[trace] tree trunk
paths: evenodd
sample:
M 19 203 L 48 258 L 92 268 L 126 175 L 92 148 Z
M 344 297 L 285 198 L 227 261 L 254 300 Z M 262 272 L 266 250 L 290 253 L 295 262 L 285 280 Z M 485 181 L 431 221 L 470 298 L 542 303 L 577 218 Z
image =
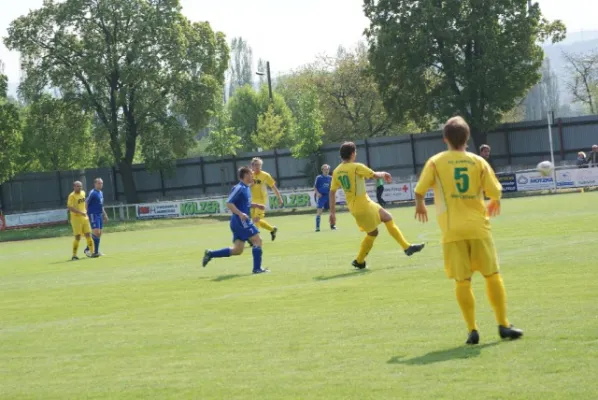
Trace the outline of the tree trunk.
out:
M 471 125 L 470 128 L 471 133 L 471 137 L 473 141 L 474 148 L 469 147 L 468 151 L 478 154 L 479 153 L 479 149 L 483 144 L 487 144 L 487 140 L 488 134 L 483 130 Z
M 134 180 L 132 164 L 129 164 L 122 160 L 119 164 L 119 169 L 124 189 L 126 200 L 128 204 L 135 204 L 139 202 L 137 194 L 135 180 Z

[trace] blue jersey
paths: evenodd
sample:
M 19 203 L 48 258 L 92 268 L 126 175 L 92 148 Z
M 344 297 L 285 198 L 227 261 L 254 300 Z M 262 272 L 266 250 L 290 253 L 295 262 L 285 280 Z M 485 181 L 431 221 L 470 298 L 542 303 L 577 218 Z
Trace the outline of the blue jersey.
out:
M 323 176 L 325 175 L 319 175 L 316 179 L 315 183 L 315 187 L 320 194 L 327 197 L 328 193 L 329 195 L 332 178 L 332 176 L 331 175 Z
M 250 187 L 246 185 L 242 182 L 240 182 L 234 186 L 228 198 L 227 203 L 231 203 L 235 205 L 243 214 L 249 215 L 251 206 L 251 191 Z M 236 214 L 233 214 L 232 219 L 239 218 Z
M 95 215 L 102 214 L 103 212 L 104 200 L 102 191 L 94 189 L 89 192 L 87 199 L 87 213 L 90 215 Z

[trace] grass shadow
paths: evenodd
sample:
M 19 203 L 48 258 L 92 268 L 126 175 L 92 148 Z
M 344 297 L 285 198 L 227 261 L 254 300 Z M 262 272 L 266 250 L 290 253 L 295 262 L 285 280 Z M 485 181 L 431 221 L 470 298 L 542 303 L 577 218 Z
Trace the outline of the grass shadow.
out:
M 326 281 L 330 280 L 347 278 L 359 276 L 363 276 L 363 275 L 371 273 L 372 271 L 368 269 L 364 269 L 366 270 L 358 270 L 342 274 L 340 274 L 329 276 L 322 276 L 314 277 L 313 279 L 317 281 Z
M 495 341 L 495 342 L 479 345 L 466 345 L 444 350 L 431 352 L 424 355 L 415 357 L 408 359 L 403 359 L 403 356 L 396 356 L 391 358 L 387 363 L 392 364 L 419 365 L 425 365 L 459 359 L 466 359 L 476 357 L 480 355 L 483 349 L 498 345 L 501 341 Z
M 85 259 L 75 260 L 67 259 L 69 260 L 55 261 L 47 264 L 52 265 L 57 265 L 61 264 L 72 263 L 80 261 L 82 261 Z
M 211 280 L 214 282 L 219 282 L 226 281 L 241 277 L 243 277 L 246 275 L 236 274 L 231 274 L 227 275 L 221 275 Z

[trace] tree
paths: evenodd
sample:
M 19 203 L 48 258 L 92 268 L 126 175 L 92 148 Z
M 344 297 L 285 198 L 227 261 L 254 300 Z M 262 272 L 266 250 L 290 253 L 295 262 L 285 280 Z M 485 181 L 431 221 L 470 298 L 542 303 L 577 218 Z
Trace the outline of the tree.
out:
M 232 38 L 231 47 L 230 76 L 229 92 L 228 93 L 230 99 L 236 90 L 247 85 L 252 85 L 253 81 L 253 53 L 251 48 L 245 40 L 242 37 Z
M 541 120 L 546 118 L 549 112 L 554 111 L 560 116 L 561 112 L 560 96 L 558 78 L 551 68 L 550 60 L 545 58 L 542 65 L 541 72 L 541 78 L 540 82 L 531 88 L 528 93 L 522 104 L 526 120 Z
M 7 76 L 3 74 L 3 67 L 0 61 L 0 184 L 10 179 L 17 172 L 17 162 L 19 155 L 19 150 L 22 140 L 20 128 L 19 110 L 15 105 L 8 101 L 8 80 Z
M 252 136 L 253 144 L 259 149 L 263 151 L 277 149 L 285 135 L 284 123 L 283 118 L 275 113 L 273 105 L 270 105 L 265 112 L 258 116 L 257 130 Z
M 91 116 L 76 105 L 59 98 L 54 98 L 47 94 L 44 94 L 27 108 L 24 123 L 22 152 L 25 162 L 31 164 L 24 167 L 28 170 L 55 171 L 90 167 L 93 155 L 89 150 L 94 145 L 92 134 L 92 121 Z
M 210 155 L 220 157 L 233 156 L 237 154 L 237 150 L 242 147 L 241 138 L 234 133 L 234 129 L 230 125 L 230 116 L 227 110 L 223 109 L 214 119 L 209 133 L 207 139 L 208 144 L 206 150 Z
M 319 100 L 315 88 L 301 92 L 300 98 L 295 135 L 296 144 L 291 148 L 293 157 L 298 158 L 310 158 L 317 155 L 323 143 L 322 139 L 324 132 L 322 125 L 324 118 L 320 108 Z
M 267 84 L 267 77 L 265 74 L 267 70 L 267 66 L 266 61 L 261 58 L 259 59 L 258 60 L 257 67 L 257 71 L 264 73 L 263 74 L 259 75 L 258 82 L 260 87 L 263 85 Z
M 574 102 L 580 103 L 587 107 L 591 114 L 597 114 L 598 108 L 595 95 L 598 90 L 598 51 L 594 51 L 586 54 L 578 55 L 563 53 L 566 60 L 572 77 L 571 81 L 566 84 L 574 98 Z
M 544 56 L 539 43 L 551 38 L 553 43 L 564 39 L 565 27 L 560 21 L 549 22 L 543 18 L 538 4 L 522 0 L 487 1 L 483 0 L 427 0 L 415 2 L 408 0 L 365 0 L 364 10 L 371 23 L 366 33 L 370 46 L 369 57 L 387 111 L 398 122 L 407 118 L 419 122 L 429 114 L 444 119 L 459 114 L 468 119 L 476 146 L 485 143 L 488 130 L 499 123 L 503 114 L 511 109 L 540 78 L 539 70 Z
M 265 85 L 256 93 L 251 86 L 246 86 L 237 90 L 234 95 L 226 105 L 230 114 L 230 125 L 234 130 L 235 134 L 241 137 L 245 150 L 252 151 L 256 150 L 261 146 L 256 145 L 253 137 L 258 130 L 258 120 L 261 115 L 267 113 L 270 107 L 272 107 L 272 113 L 281 118 L 281 128 L 282 136 L 278 142 L 277 147 L 283 148 L 290 147 L 293 143 L 294 123 L 295 125 L 293 114 L 287 105 L 283 97 L 278 93 L 274 91 L 272 102 L 269 98 L 268 89 Z
M 68 0 L 58 3 L 48 0 L 43 7 L 17 19 L 11 23 L 5 43 L 8 48 L 21 53 L 25 76 L 20 88 L 23 95 L 33 101 L 47 88 L 56 88 L 64 98 L 77 104 L 83 109 L 93 111 L 109 136 L 110 147 L 121 174 L 126 197 L 130 203 L 138 200 L 132 168 L 132 164 L 139 144 L 147 166 L 151 169 L 161 168 L 175 156 L 184 155 L 192 135 L 208 123 L 224 81 L 224 73 L 228 64 L 228 48 L 223 34 L 213 32 L 208 22 L 193 23 L 183 16 L 178 0 Z

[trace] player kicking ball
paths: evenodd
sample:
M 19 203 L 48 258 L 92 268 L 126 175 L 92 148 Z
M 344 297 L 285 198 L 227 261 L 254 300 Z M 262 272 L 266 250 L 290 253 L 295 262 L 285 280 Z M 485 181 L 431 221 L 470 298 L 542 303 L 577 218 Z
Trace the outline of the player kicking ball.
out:
M 438 154 L 427 161 L 415 190 L 416 196 L 416 218 L 422 222 L 428 222 L 428 217 L 425 202 L 425 195 L 430 188 L 434 189 L 437 217 L 442 233 L 442 241 L 445 269 L 448 278 L 456 281 L 456 296 L 469 332 L 466 344 L 474 345 L 479 343 L 479 335 L 475 317 L 475 301 L 471 285 L 471 279 L 474 272 L 479 271 L 485 278 L 487 295 L 494 310 L 500 337 L 504 339 L 517 339 L 523 335 L 523 331 L 512 326 L 507 319 L 505 289 L 499 271 L 499 267 L 488 216 L 497 216 L 500 212 L 500 201 L 502 188 L 489 164 L 482 158 L 465 150 L 470 136 L 470 128 L 463 118 L 456 117 L 448 120 L 443 130 L 444 140 L 449 150 Z M 484 200 L 484 193 L 490 200 L 487 209 Z
M 357 257 L 352 264 L 356 269 L 363 269 L 367 267 L 365 259 L 372 248 L 378 234 L 378 225 L 384 223 L 389 233 L 400 245 L 408 257 L 419 252 L 424 248 L 424 244 L 409 244 L 392 219 L 392 215 L 378 204 L 373 202 L 369 197 L 366 191 L 365 179 L 383 178 L 388 184 L 393 180 L 388 172 L 375 172 L 363 164 L 354 162 L 357 154 L 355 144 L 351 142 L 346 142 L 340 147 L 341 164 L 334 170 L 329 197 L 336 200 L 336 191 L 342 187 L 345 194 L 347 205 L 357 224 L 361 230 L 368 233 L 363 240 Z M 331 201 L 330 206 L 330 225 L 336 225 L 336 201 Z
M 202 264 L 204 268 L 214 258 L 222 258 L 240 255 L 243 253 L 245 241 L 249 241 L 252 245 L 253 263 L 253 274 L 259 274 L 271 271 L 267 269 L 262 269 L 262 240 L 259 234 L 259 231 L 249 216 L 251 208 L 264 209 L 263 205 L 252 203 L 251 191 L 250 187 L 253 182 L 253 175 L 252 170 L 248 167 L 241 167 L 238 174 L 240 182 L 234 186 L 228 199 L 226 205 L 232 214 L 230 221 L 230 228 L 233 234 L 233 247 L 228 247 L 216 251 L 206 250 Z
M 317 205 L 316 228 L 316 232 L 320 232 L 321 216 L 324 210 L 329 210 L 329 195 L 331 182 L 332 178 L 329 174 L 330 170 L 330 165 L 324 164 L 321 168 L 322 174 L 316 178 L 314 188 Z M 331 224 L 330 226 L 331 230 L 336 230 L 336 226 Z

